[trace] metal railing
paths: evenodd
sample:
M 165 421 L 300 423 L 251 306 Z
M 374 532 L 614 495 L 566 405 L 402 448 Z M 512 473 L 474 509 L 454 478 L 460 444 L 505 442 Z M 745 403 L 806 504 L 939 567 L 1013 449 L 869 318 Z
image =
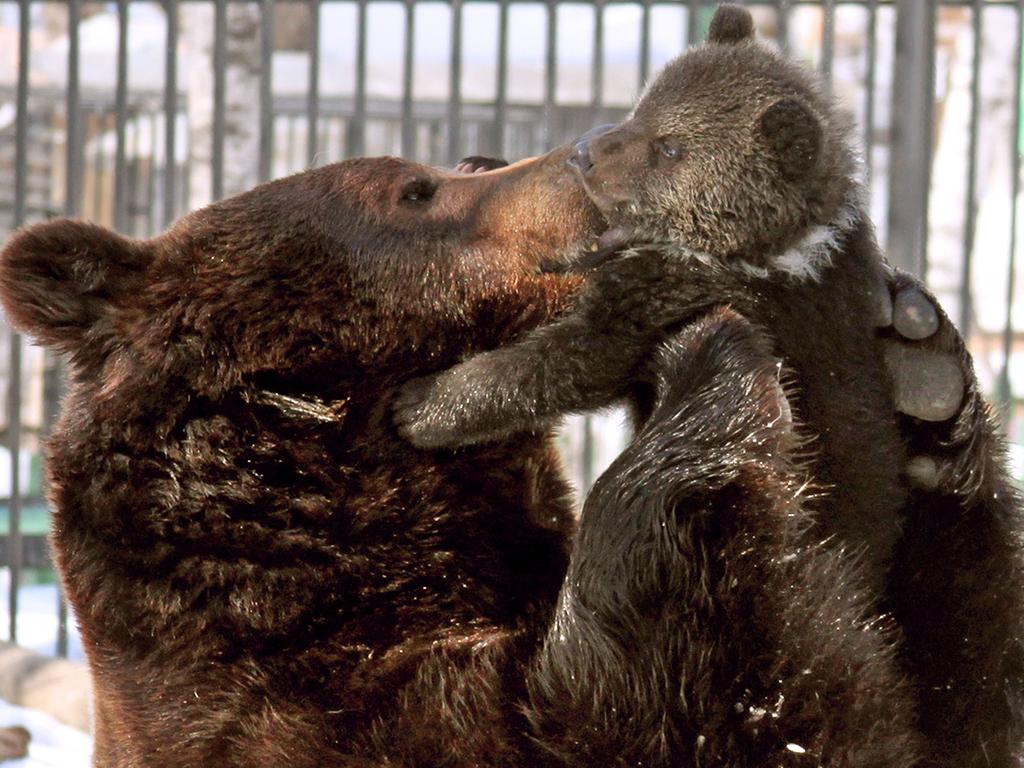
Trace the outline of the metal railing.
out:
M 245 46 L 255 96 L 243 120 L 256 133 L 245 171 L 252 182 L 350 156 L 392 153 L 434 164 L 449 164 L 470 153 L 520 157 L 545 151 L 598 123 L 619 119 L 662 61 L 702 38 L 714 3 L 703 1 L 604 0 L 535 2 L 443 0 L 126 0 L 104 3 L 0 0 L 0 240 L 13 228 L 54 215 L 84 216 L 139 237 L 155 234 L 204 196 L 214 200 L 232 191 L 239 161 L 231 159 L 238 117 L 229 108 L 240 45 Z M 1024 365 L 1024 316 L 1018 319 L 1015 282 L 1020 165 L 1021 53 L 1024 0 L 779 1 L 749 2 L 763 34 L 818 66 L 856 122 L 873 214 L 891 261 L 929 278 L 974 349 L 980 374 L 1002 405 L 1012 437 L 1017 426 L 1013 367 Z M 0 563 L 8 568 L 8 635 L 19 640 L 19 607 L 27 568 L 50 568 L 44 534 L 45 504 L 38 480 L 39 444 L 57 410 L 61 389 L 61 362 L 7 332 L 0 372 L 8 390 L 1 438 L 7 449 L 7 530 L 0 532 Z M 584 489 L 620 446 L 623 431 L 600 418 L 572 420 L 562 436 L 571 474 Z M 200 7 L 213 14 L 207 49 L 198 45 L 190 13 Z M 66 655 L 69 639 L 66 606 L 56 601 L 55 652 Z M 239 43 L 234 12 L 244 8 L 253 34 Z M 206 135 L 196 131 L 204 98 L 211 112 Z M 163 68 L 139 86 L 136 69 Z M 108 43 L 103 76 L 96 76 L 103 41 Z M 139 36 L 152 42 L 141 54 L 131 46 Z M 159 24 L 133 26 L 144 11 Z M 208 87 L 194 85 L 198 74 L 208 77 Z M 436 38 L 444 38 L 442 56 L 436 56 Z

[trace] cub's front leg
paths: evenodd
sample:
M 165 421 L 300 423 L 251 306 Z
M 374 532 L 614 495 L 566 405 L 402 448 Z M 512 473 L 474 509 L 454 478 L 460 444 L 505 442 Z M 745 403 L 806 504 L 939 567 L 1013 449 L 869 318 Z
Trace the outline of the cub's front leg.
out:
M 554 418 L 569 412 L 602 408 L 626 396 L 628 386 L 640 377 L 643 363 L 669 327 L 710 306 L 721 291 L 705 267 L 683 263 L 655 249 L 627 253 L 595 269 L 574 309 L 557 321 L 533 331 L 513 345 L 477 355 L 443 373 L 410 381 L 397 396 L 393 410 L 400 434 L 420 448 L 448 448 L 498 439 L 514 433 L 542 428 Z

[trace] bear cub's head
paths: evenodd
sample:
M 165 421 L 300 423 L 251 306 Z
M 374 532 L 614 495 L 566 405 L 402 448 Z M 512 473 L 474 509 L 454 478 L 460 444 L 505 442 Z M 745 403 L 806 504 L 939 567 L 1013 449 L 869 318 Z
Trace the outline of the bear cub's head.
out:
M 736 5 L 720 6 L 712 21 L 706 44 L 672 60 L 646 90 L 629 119 L 603 133 L 580 142 L 571 161 L 590 196 L 612 224 L 608 240 L 675 243 L 699 253 L 722 257 L 737 257 L 759 267 L 770 267 L 772 259 L 800 244 L 814 228 L 823 229 L 850 216 L 851 201 L 856 199 L 855 164 L 848 140 L 849 129 L 816 76 L 755 39 L 750 12 Z

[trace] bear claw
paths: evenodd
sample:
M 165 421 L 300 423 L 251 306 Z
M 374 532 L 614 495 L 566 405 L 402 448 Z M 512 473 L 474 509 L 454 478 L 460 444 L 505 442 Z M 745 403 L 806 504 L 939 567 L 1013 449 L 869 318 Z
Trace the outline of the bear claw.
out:
M 509 164 L 506 160 L 481 156 L 471 156 L 461 159 L 454 169 L 457 173 L 468 174 L 480 173 L 505 167 Z

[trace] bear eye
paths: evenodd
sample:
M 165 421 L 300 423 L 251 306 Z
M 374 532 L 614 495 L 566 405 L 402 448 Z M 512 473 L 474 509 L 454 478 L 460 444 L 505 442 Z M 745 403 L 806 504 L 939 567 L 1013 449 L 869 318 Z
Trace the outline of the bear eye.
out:
M 400 200 L 404 202 L 420 203 L 427 202 L 432 199 L 436 190 L 437 186 L 433 181 L 426 179 L 417 179 L 406 184 L 403 188 L 400 195 Z
M 681 145 L 676 141 L 672 139 L 658 139 L 655 143 L 657 151 L 665 158 L 674 161 L 683 158 L 683 151 Z

